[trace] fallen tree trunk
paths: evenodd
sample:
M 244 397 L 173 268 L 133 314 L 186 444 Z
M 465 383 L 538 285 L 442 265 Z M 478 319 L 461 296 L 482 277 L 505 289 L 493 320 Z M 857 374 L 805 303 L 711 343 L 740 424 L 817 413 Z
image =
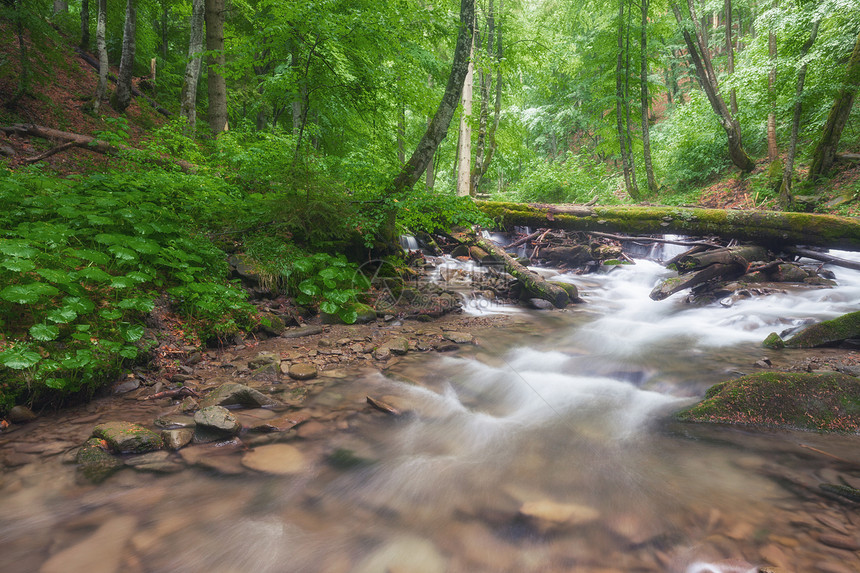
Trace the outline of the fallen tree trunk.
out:
M 704 268 L 698 271 L 667 279 L 655 286 L 649 296 L 653 300 L 658 301 L 663 300 L 674 294 L 683 290 L 697 286 L 718 277 L 725 277 L 742 274 L 743 270 L 738 265 L 732 264 L 715 263 Z
M 8 126 L 0 126 L 0 131 L 9 134 L 36 137 L 63 142 L 60 146 L 38 156 L 24 160 L 31 163 L 72 147 L 78 147 L 99 153 L 110 155 L 118 155 L 122 152 L 138 153 L 133 159 L 141 162 L 155 164 L 164 167 L 176 166 L 186 173 L 193 173 L 197 171 L 197 166 L 186 161 L 146 154 L 135 148 L 128 146 L 110 144 L 90 136 L 57 130 L 43 126 L 19 124 Z
M 760 261 L 765 262 L 769 259 L 766 249 L 753 245 L 722 248 L 709 251 L 699 254 L 691 254 L 684 256 L 678 261 L 677 266 L 681 271 L 687 271 L 698 270 L 716 263 L 727 264 L 736 264 L 744 269 L 748 268 L 753 261 Z
M 498 227 L 511 227 L 516 225 L 562 229 L 573 231 L 595 231 L 634 234 L 677 234 L 697 236 L 715 236 L 753 242 L 764 246 L 809 245 L 860 251 L 860 218 L 842 216 L 765 211 L 729 210 L 658 206 L 599 206 L 528 204 L 497 202 L 478 202 L 477 207 L 496 222 Z
M 518 262 L 501 248 L 491 241 L 459 233 L 451 235 L 460 243 L 472 247 L 478 247 L 504 264 L 506 271 L 518 280 L 527 291 L 532 294 L 534 298 L 539 298 L 547 301 L 557 308 L 564 308 L 570 301 L 570 297 L 564 289 L 546 281 L 538 274 L 528 269 Z
M 809 249 L 795 247 L 785 249 L 788 253 L 799 256 L 813 259 L 837 266 L 856 270 L 860 270 L 860 262 L 853 261 L 844 259 L 820 252 Z

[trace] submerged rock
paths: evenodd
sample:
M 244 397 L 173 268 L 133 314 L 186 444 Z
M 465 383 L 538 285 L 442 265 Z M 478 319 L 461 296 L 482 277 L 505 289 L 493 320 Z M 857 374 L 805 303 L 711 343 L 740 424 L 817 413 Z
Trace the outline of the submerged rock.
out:
M 281 403 L 276 400 L 263 394 L 257 390 L 241 384 L 231 382 L 223 384 L 214 390 L 203 399 L 200 403 L 201 407 L 218 406 L 240 406 L 251 407 L 276 406 Z
M 860 428 L 860 379 L 834 372 L 820 373 L 800 373 L 768 372 L 755 374 L 718 384 L 709 389 L 704 400 L 693 406 L 678 413 L 677 418 L 683 421 L 720 423 L 847 432 L 857 432 Z
M 183 470 L 183 465 L 174 462 L 171 458 L 171 454 L 166 451 L 158 451 L 131 457 L 125 460 L 126 465 L 142 472 L 163 473 L 173 473 Z
M 52 555 L 39 569 L 39 573 L 67 573 L 73 571 L 86 571 L 90 573 L 114 573 L 121 570 L 125 547 L 137 527 L 137 520 L 131 516 L 118 516 L 106 521 L 92 534 L 81 541 Z
M 303 472 L 308 466 L 304 455 L 297 447 L 287 444 L 273 444 L 259 447 L 245 454 L 241 461 L 242 465 L 250 469 L 266 473 L 281 475 L 291 475 Z
M 100 438 L 90 438 L 78 451 L 75 460 L 78 465 L 78 468 L 82 476 L 93 483 L 99 483 L 103 481 L 118 470 L 123 467 L 122 461 L 109 453 L 105 448 L 106 444 Z
M 561 503 L 550 500 L 528 501 L 520 507 L 520 515 L 532 520 L 538 528 L 545 531 L 554 529 L 577 526 L 594 521 L 600 517 L 599 511 L 591 507 L 570 503 Z
M 293 364 L 289 367 L 288 374 L 293 379 L 302 381 L 316 378 L 318 374 L 318 369 L 313 363 L 298 363 L 297 364 Z
M 104 439 L 112 451 L 122 453 L 143 453 L 160 449 L 163 445 L 160 435 L 138 424 L 126 422 L 108 422 L 95 426 L 92 435 L 97 438 Z

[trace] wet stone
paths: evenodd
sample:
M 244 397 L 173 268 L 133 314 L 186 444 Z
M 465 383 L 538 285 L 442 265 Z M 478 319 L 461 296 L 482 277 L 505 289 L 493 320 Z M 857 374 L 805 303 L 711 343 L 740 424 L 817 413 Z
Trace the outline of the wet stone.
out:
M 76 456 L 76 460 L 80 473 L 88 480 L 94 483 L 99 483 L 121 468 L 123 465 L 122 461 L 112 455 L 104 449 L 104 445 L 99 438 L 90 438 L 79 450 Z
M 196 425 L 193 439 L 195 443 L 202 443 L 215 441 L 237 435 L 241 429 L 241 425 L 235 417 L 225 408 L 221 406 L 210 406 L 200 410 L 195 414 L 194 419 Z
M 162 443 L 160 435 L 138 424 L 123 422 L 108 422 L 95 426 L 92 436 L 105 440 L 112 451 L 123 453 L 141 453 L 161 449 Z
M 183 414 L 173 414 L 171 415 L 167 415 L 161 416 L 154 421 L 154 425 L 160 428 L 170 429 L 187 428 L 193 428 L 195 425 L 194 417 Z
M 570 527 L 580 525 L 594 521 L 599 518 L 600 514 L 596 509 L 578 504 L 566 503 L 561 503 L 549 500 L 525 502 L 520 509 L 520 514 L 534 521 L 538 528 L 545 531 L 560 528 Z
M 271 366 L 278 368 L 281 362 L 280 355 L 276 353 L 263 351 L 259 353 L 252 359 L 248 363 L 248 368 L 254 370 L 255 370 Z
M 192 428 L 181 428 L 179 429 L 163 430 L 161 434 L 164 445 L 168 450 L 178 450 L 189 444 L 193 438 L 194 432 Z
M 28 407 L 21 405 L 16 405 L 10 409 L 7 415 L 8 420 L 12 423 L 25 423 L 36 419 L 36 415 Z
M 136 518 L 129 516 L 119 516 L 104 522 L 93 534 L 76 544 L 64 549 L 50 557 L 39 569 L 39 573 L 66 573 L 74 571 L 85 571 L 89 573 L 115 573 L 121 571 L 125 547 L 134 532 L 137 524 Z
M 474 338 L 471 333 L 453 331 L 451 332 L 445 332 L 443 336 L 446 339 L 457 344 L 469 344 L 473 342 Z
M 245 454 L 241 462 L 243 466 L 257 471 L 279 475 L 294 475 L 302 472 L 308 467 L 304 454 L 297 448 L 289 444 L 273 444 L 259 447 Z
M 405 355 L 409 350 L 409 343 L 407 339 L 402 337 L 398 337 L 390 340 L 384 345 L 389 349 L 391 353 L 398 355 Z
M 276 406 L 280 404 L 278 401 L 254 389 L 244 385 L 236 383 L 225 383 L 220 386 L 208 394 L 200 403 L 201 407 L 205 408 L 211 406 L 242 406 L 249 407 Z
M 446 561 L 437 548 L 429 540 L 411 536 L 403 536 L 389 541 L 381 546 L 356 566 L 354 573 L 373 573 L 385 571 L 392 572 L 429 573 L 444 573 L 447 569 Z
M 375 360 L 381 360 L 379 361 L 389 360 L 392 356 L 391 349 L 386 346 L 382 346 L 374 350 L 372 355 Z
M 288 373 L 290 377 L 296 380 L 309 380 L 317 377 L 318 373 L 318 369 L 314 364 L 308 363 L 298 363 L 290 366 Z
M 172 461 L 170 452 L 165 451 L 158 451 L 127 458 L 124 463 L 138 471 L 157 473 L 174 473 L 182 470 L 183 466 Z
M 860 550 L 860 541 L 857 537 L 846 535 L 827 533 L 822 533 L 819 537 L 819 541 L 823 544 L 834 548 L 843 549 L 850 551 L 855 551 Z

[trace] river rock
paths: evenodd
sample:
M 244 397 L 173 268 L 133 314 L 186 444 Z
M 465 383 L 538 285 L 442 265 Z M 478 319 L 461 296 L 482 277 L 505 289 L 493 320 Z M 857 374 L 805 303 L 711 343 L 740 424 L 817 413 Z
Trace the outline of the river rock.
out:
M 860 338 L 860 310 L 840 316 L 840 317 L 808 326 L 785 342 L 786 346 L 792 348 L 811 348 L 829 345 L 848 339 Z
M 318 374 L 318 369 L 313 363 L 296 363 L 289 366 L 288 375 L 293 379 L 302 381 L 316 378 Z
M 385 344 L 385 348 L 386 346 L 393 354 L 400 355 L 404 355 L 408 353 L 409 349 L 409 343 L 407 339 L 402 337 L 399 337 L 388 340 Z
M 289 339 L 305 337 L 322 333 L 323 331 L 322 327 L 316 326 L 303 325 L 298 327 L 285 329 L 281 334 L 280 337 Z
M 195 424 L 193 417 L 186 414 L 167 414 L 162 416 L 161 416 L 154 421 L 154 425 L 160 428 L 168 429 L 189 428 L 193 428 Z
M 231 382 L 223 384 L 208 394 L 200 403 L 201 407 L 205 408 L 211 406 L 237 406 L 252 407 L 275 406 L 281 404 L 276 400 L 263 394 L 257 390 L 241 384 Z
M 383 573 L 387 572 L 432 573 L 444 573 L 447 569 L 447 563 L 434 544 L 425 539 L 412 536 L 403 536 L 391 540 L 382 545 L 358 564 L 352 573 Z
M 271 366 L 277 369 L 281 362 L 280 355 L 276 353 L 264 351 L 258 353 L 255 357 L 248 362 L 248 369 L 255 370 Z
M 520 515 L 532 520 L 538 528 L 544 531 L 581 525 L 597 520 L 600 516 L 599 510 L 586 506 L 570 503 L 561 503 L 550 500 L 528 501 L 520 507 Z
M 157 473 L 174 473 L 182 470 L 183 466 L 175 462 L 170 458 L 171 454 L 166 451 L 158 451 L 130 457 L 125 460 L 125 465 L 133 468 L 138 471 Z
M 474 337 L 471 333 L 452 331 L 443 333 L 443 337 L 446 339 L 457 344 L 470 344 L 474 341 Z
M 265 312 L 259 314 L 260 322 L 260 329 L 265 332 L 274 336 L 279 336 L 285 331 L 286 326 L 282 318 L 270 312 Z
M 76 460 L 80 473 L 88 480 L 94 483 L 99 483 L 103 481 L 123 466 L 123 462 L 105 450 L 103 441 L 98 438 L 91 438 L 77 451 Z
M 163 445 L 160 435 L 138 424 L 126 422 L 107 422 L 96 426 L 92 432 L 93 437 L 104 439 L 112 451 L 123 453 L 143 453 L 160 449 Z
M 860 550 L 860 540 L 854 536 L 826 533 L 821 533 L 818 540 L 823 544 L 828 546 L 851 551 L 855 551 Z
M 376 321 L 377 315 L 376 310 L 372 307 L 368 305 L 360 303 L 356 303 L 353 307 L 353 309 L 356 313 L 356 319 L 355 324 L 364 324 Z
M 289 444 L 273 444 L 258 447 L 243 456 L 241 462 L 243 466 L 261 472 L 282 475 L 292 475 L 301 473 L 308 467 L 304 454 L 297 448 Z
M 193 438 L 194 432 L 192 428 L 182 428 L 178 429 L 164 430 L 161 433 L 164 447 L 170 450 L 178 450 L 189 444 Z
M 386 346 L 380 346 L 373 351 L 373 358 L 380 361 L 389 360 L 392 356 L 391 349 Z
M 243 451 L 244 447 L 238 439 L 229 442 L 216 444 L 193 445 L 183 449 L 178 453 L 187 464 L 212 470 L 224 475 L 240 475 L 246 472 L 240 461 L 239 453 Z
M 16 405 L 10 409 L 7 415 L 8 420 L 12 423 L 25 423 L 36 419 L 36 415 L 28 407 L 21 405 Z
M 196 424 L 193 440 L 197 443 L 202 443 L 219 440 L 237 435 L 241 429 L 241 425 L 235 417 L 225 408 L 221 406 L 209 406 L 200 410 L 195 414 L 194 419 Z
M 137 523 L 136 518 L 129 516 L 119 516 L 106 521 L 91 535 L 78 543 L 55 554 L 46 561 L 39 570 L 39 573 L 66 573 L 80 571 L 90 573 L 115 573 L 120 571 L 125 547 L 135 530 Z

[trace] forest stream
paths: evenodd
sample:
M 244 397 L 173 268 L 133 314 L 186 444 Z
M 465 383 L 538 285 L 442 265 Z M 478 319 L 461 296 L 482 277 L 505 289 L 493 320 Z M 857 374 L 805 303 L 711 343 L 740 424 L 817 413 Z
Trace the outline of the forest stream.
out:
M 703 306 L 686 304 L 682 293 L 656 303 L 647 294 L 668 271 L 656 262 L 643 259 L 605 274 L 556 276 L 577 285 L 586 302 L 564 311 L 513 311 L 505 325 L 477 334 L 477 343 L 450 353 L 411 353 L 383 372 L 356 368 L 339 378 L 325 377 L 307 407 L 333 413 L 296 434 L 289 453 L 301 457 L 289 472 L 257 472 L 237 463 L 248 451 L 226 442 L 223 463 L 201 468 L 189 462 L 171 473 L 156 474 L 125 469 L 97 485 L 79 482 L 70 452 L 97 422 L 114 419 L 152 420 L 153 403 L 113 397 L 41 419 L 3 437 L 3 449 L 15 441 L 29 459 L 0 473 L 0 553 L 4 572 L 75 571 L 86 562 L 90 572 L 424 572 L 526 571 L 727 573 L 773 566 L 772 571 L 842 573 L 860 571 L 860 519 L 852 506 L 809 493 L 802 484 L 841 483 L 860 488 L 860 437 L 677 423 L 670 414 L 700 398 L 711 384 L 760 369 L 755 363 L 767 357 L 777 369 L 816 356 L 837 356 L 840 351 L 764 350 L 760 343 L 769 333 L 854 311 L 860 296 L 860 271 L 833 268 L 838 286 L 830 289 L 789 288 L 784 294 L 726 300 Z M 364 405 L 370 394 L 396 406 L 402 415 L 391 417 Z M 488 304 L 466 308 L 472 314 L 511 311 Z M 266 409 L 237 415 L 267 417 Z

